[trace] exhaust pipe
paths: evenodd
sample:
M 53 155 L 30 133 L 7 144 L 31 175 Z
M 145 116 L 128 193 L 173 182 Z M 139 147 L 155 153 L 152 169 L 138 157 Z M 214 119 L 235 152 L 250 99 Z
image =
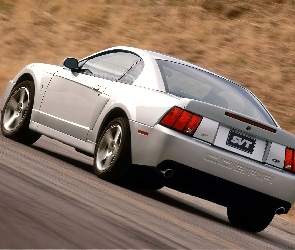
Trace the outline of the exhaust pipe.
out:
M 285 208 L 284 207 L 280 207 L 276 209 L 275 213 L 278 214 L 284 214 L 285 212 Z
M 174 172 L 172 169 L 168 169 L 164 170 L 159 170 L 162 175 L 166 178 L 169 178 L 173 176 Z

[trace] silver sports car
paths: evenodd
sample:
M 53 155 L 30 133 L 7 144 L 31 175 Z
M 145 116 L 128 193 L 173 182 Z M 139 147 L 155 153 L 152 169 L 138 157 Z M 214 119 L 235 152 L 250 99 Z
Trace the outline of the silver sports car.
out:
M 4 136 L 25 144 L 33 144 L 42 135 L 56 139 L 75 148 L 77 151 L 94 157 L 93 170 L 98 177 L 111 181 L 129 180 L 147 188 L 158 189 L 165 186 L 209 200 L 227 207 L 228 219 L 232 225 L 254 232 L 260 231 L 267 227 L 275 214 L 287 213 L 295 201 L 295 136 L 281 129 L 277 123 L 260 101 L 247 89 L 219 75 L 185 61 L 153 52 L 129 47 L 113 47 L 91 55 L 81 60 L 70 58 L 64 60 L 63 66 L 58 66 L 38 63 L 27 65 L 7 85 L 1 104 L 1 130 Z

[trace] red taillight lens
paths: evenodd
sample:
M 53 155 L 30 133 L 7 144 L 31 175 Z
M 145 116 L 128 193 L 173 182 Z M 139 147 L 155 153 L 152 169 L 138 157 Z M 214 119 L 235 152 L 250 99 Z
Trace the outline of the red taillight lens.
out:
M 183 110 L 177 107 L 175 107 L 171 109 L 163 118 L 160 123 L 163 125 L 167 126 L 168 127 L 172 127 L 175 122 L 180 115 L 183 111 Z
M 289 171 L 295 173 L 295 154 L 294 150 L 287 148 L 286 149 L 285 153 L 284 170 Z
M 177 107 L 172 107 L 174 108 L 170 109 L 160 122 L 160 124 L 184 133 L 190 135 L 194 134 L 194 133 L 200 124 L 202 120 L 202 117 L 194 114 L 190 112 Z
M 185 127 L 184 132 L 188 134 L 193 134 L 196 130 L 200 124 L 202 120 L 202 117 L 201 116 L 193 115 Z
M 183 111 L 174 124 L 173 127 L 174 128 L 177 130 L 178 130 L 182 131 L 186 125 L 189 121 L 192 116 L 193 115 L 189 112 L 185 111 Z

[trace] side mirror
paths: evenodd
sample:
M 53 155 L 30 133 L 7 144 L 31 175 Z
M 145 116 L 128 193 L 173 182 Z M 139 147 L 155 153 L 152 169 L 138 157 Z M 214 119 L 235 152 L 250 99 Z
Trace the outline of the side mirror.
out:
M 78 60 L 76 58 L 72 58 L 71 57 L 64 59 L 63 64 L 66 68 L 68 68 L 72 70 L 78 69 Z

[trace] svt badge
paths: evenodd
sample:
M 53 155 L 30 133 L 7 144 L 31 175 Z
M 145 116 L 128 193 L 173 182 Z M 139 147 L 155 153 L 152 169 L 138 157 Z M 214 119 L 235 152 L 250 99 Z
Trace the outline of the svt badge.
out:
M 256 139 L 237 133 L 233 131 L 230 131 L 226 142 L 227 145 L 238 149 L 245 152 L 252 154 L 254 150 L 256 142 Z

